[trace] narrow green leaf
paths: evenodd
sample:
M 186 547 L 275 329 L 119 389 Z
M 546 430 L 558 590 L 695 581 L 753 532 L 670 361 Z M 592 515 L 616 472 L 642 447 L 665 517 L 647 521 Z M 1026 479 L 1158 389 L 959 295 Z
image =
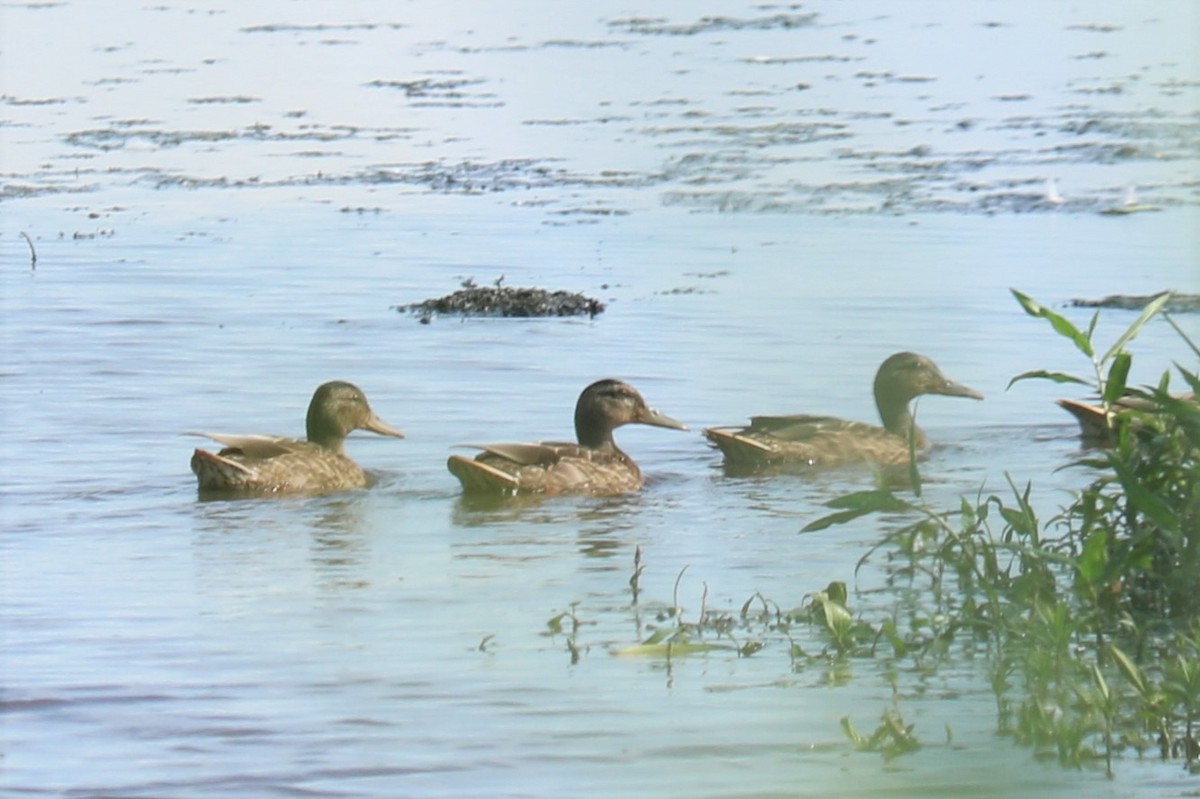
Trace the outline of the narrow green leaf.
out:
M 1006 387 L 1006 390 L 1019 381 L 1030 379 L 1046 379 L 1056 383 L 1070 383 L 1088 386 L 1090 382 L 1076 376 L 1058 372 L 1052 372 L 1044 370 L 1032 370 L 1034 371 L 1025 372 L 1011 379 L 1009 383 Z
M 975 529 L 977 516 L 975 511 L 964 495 L 960 502 L 960 511 L 961 525 L 963 530 L 971 530 Z
M 678 657 L 724 650 L 734 650 L 732 646 L 718 643 L 696 642 L 683 641 L 651 644 L 638 644 L 614 650 L 613 654 L 619 657 L 638 657 L 657 658 Z
M 1080 577 L 1089 587 L 1094 586 L 1104 579 L 1105 571 L 1108 561 L 1108 549 L 1110 537 L 1107 530 L 1097 529 L 1087 537 L 1082 552 L 1076 562 L 1076 569 Z
M 1166 503 L 1146 487 L 1136 474 L 1131 471 L 1128 466 L 1114 460 L 1112 465 L 1133 509 L 1140 512 L 1164 530 L 1174 535 L 1179 535 L 1179 518 Z
M 642 642 L 643 645 L 653 645 L 661 643 L 675 635 L 677 631 L 672 628 L 661 628 L 654 631 L 649 638 Z
M 835 525 L 842 524 L 872 513 L 873 509 L 852 509 L 831 514 L 811 522 L 803 527 L 800 532 L 805 533 L 819 531 Z
M 921 498 L 922 494 L 922 483 L 918 465 L 917 442 L 917 428 L 915 422 L 909 429 L 907 440 L 908 453 L 909 457 L 908 466 L 909 481 L 914 494 L 917 498 Z
M 1001 515 L 1013 531 L 1024 536 L 1027 533 L 1028 521 L 1023 513 L 1019 510 L 1011 508 L 1002 505 L 999 509 Z
M 871 490 L 850 493 L 824 503 L 829 507 L 845 509 L 811 522 L 802 529 L 802 533 L 822 530 L 834 525 L 845 523 L 874 512 L 901 512 L 914 510 L 912 505 L 894 496 L 889 490 Z
M 1163 317 L 1179 335 L 1184 341 L 1195 355 L 1200 359 L 1200 349 L 1174 320 L 1170 314 L 1164 312 Z
M 1109 371 L 1102 396 L 1105 405 L 1109 405 L 1117 401 L 1125 393 L 1126 383 L 1132 360 L 1132 356 L 1127 352 L 1120 352 L 1116 356 Z
M 1038 519 L 1030 501 L 1030 494 L 1032 490 L 1031 482 L 1026 483 L 1024 491 L 1019 490 L 1010 473 L 1006 472 L 1005 477 L 1020 510 L 1019 516 L 1011 517 L 1005 514 L 1005 518 L 1015 531 L 1028 538 L 1030 543 L 1034 546 L 1040 546 L 1040 541 Z
M 1010 289 L 1010 291 L 1028 314 L 1035 317 L 1040 316 L 1042 306 L 1027 295 L 1015 289 Z
M 1155 401 L 1161 410 L 1170 416 L 1194 446 L 1200 447 L 1200 405 L 1194 400 L 1190 400 L 1163 394 L 1156 394 Z
M 1125 345 L 1135 337 L 1146 323 L 1163 308 L 1172 296 L 1172 291 L 1165 291 L 1158 295 L 1143 308 L 1142 312 L 1139 316 L 1116 341 L 1103 357 L 1101 363 L 1106 362 L 1117 353 L 1122 351 Z
M 1200 377 L 1196 373 L 1190 372 L 1176 362 L 1175 366 L 1192 389 L 1193 393 L 1200 397 Z
M 912 509 L 910 504 L 898 498 L 887 489 L 874 489 L 854 492 L 837 497 L 825 503 L 828 507 L 850 509 L 862 509 L 870 511 L 902 511 Z
M 1107 683 L 1098 665 L 1093 662 L 1092 669 L 1093 679 L 1102 698 L 1106 701 L 1110 698 L 1110 692 Z
M 865 749 L 868 745 L 868 741 L 854 726 L 847 715 L 840 720 L 841 726 L 845 734 L 855 747 L 861 750 Z
M 1094 351 L 1088 336 L 1077 328 L 1066 318 L 1041 305 L 1030 297 L 1014 289 L 1010 290 L 1027 313 L 1033 316 L 1046 319 L 1058 334 L 1071 340 L 1079 350 L 1090 358 L 1094 358 Z
M 1145 680 L 1136 664 L 1120 649 L 1115 646 L 1110 646 L 1108 651 L 1123 674 L 1138 693 L 1144 696 L 1146 692 Z

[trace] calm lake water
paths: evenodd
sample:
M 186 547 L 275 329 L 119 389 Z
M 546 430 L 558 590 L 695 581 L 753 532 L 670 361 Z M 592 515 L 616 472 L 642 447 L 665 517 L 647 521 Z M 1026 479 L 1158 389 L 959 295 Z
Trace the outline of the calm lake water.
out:
M 886 3 L 228 2 L 162 3 L 65 1 L 0 5 L 0 284 L 3 294 L 0 453 L 0 792 L 13 797 L 383 797 L 1184 796 L 1198 789 L 1176 764 L 1122 760 L 1115 781 L 1042 763 L 1000 735 L 982 663 L 966 660 L 933 676 L 872 661 L 797 669 L 777 641 L 748 659 L 727 650 L 666 661 L 613 654 L 646 638 L 675 600 L 693 622 L 704 609 L 736 612 L 755 592 L 788 609 L 836 578 L 867 589 L 882 583 L 881 564 L 853 567 L 886 530 L 880 519 L 800 536 L 832 496 L 872 484 L 869 471 L 769 478 L 729 478 L 696 430 L 762 413 L 810 411 L 873 420 L 870 382 L 881 359 L 902 348 L 924 352 L 987 400 L 924 399 L 919 417 L 938 447 L 923 469 L 935 506 L 1032 480 L 1040 511 L 1048 517 L 1088 475 L 1061 467 L 1079 451 L 1053 385 L 1007 382 L 1026 369 L 1088 370 L 1083 357 L 1012 301 L 1013 286 L 1085 324 L 1091 313 L 1066 307 L 1070 298 L 1200 289 L 1200 80 L 1197 7 L 1187 2 L 1048 4 L 1013 2 Z M 617 438 L 649 476 L 641 495 L 482 506 L 464 501 L 444 462 L 455 443 L 567 437 L 579 389 L 601 376 L 623 377 L 694 432 L 623 428 Z M 379 478 L 370 490 L 307 500 L 197 502 L 188 430 L 299 434 L 313 387 L 337 378 L 355 381 L 406 441 L 355 435 L 348 450 Z M 581 291 L 609 303 L 595 320 L 417 320 L 393 308 L 503 276 L 505 284 Z M 890 763 L 850 746 L 838 720 L 869 730 L 896 706 L 924 748 Z M 1165 322 L 1155 321 L 1136 339 L 1134 381 L 1152 382 L 1175 361 L 1195 369 L 1195 358 Z M 883 618 L 892 599 L 864 591 L 850 601 L 868 620 Z M 1103 312 L 1096 339 L 1108 344 L 1134 316 Z M 1117 215 L 1131 186 L 1154 211 Z M 645 567 L 635 605 L 628 585 L 638 547 Z M 581 624 L 552 635 L 549 620 L 567 611 Z M 1197 316 L 1177 315 L 1179 326 L 1200 338 Z

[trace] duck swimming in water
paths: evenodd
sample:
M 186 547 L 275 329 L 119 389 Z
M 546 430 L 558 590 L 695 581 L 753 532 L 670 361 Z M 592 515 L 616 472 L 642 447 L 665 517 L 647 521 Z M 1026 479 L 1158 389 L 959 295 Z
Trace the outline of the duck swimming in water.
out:
M 1069 399 L 1059 399 L 1057 404 L 1072 415 L 1079 424 L 1082 443 L 1087 447 L 1111 447 L 1116 443 L 1119 424 L 1130 419 L 1136 420 L 1138 414 L 1146 414 L 1155 413 L 1159 408 L 1151 398 L 1134 395 L 1126 395 L 1113 402 L 1107 409 L 1101 404 Z M 1168 400 L 1196 404 L 1196 394 L 1190 393 L 1174 395 Z
M 364 471 L 344 453 L 344 440 L 352 430 L 363 429 L 382 435 L 403 438 L 403 433 L 383 422 L 371 409 L 362 391 L 351 383 L 332 381 L 319 386 L 312 397 L 306 416 L 306 440 L 266 435 L 234 435 L 211 433 L 198 433 L 222 444 L 224 448 L 215 454 L 202 449 L 195 450 L 190 463 L 201 493 L 266 494 L 317 494 L 365 487 L 368 482 Z
M 612 431 L 623 424 L 636 423 L 687 431 L 683 424 L 649 407 L 637 390 L 622 381 L 605 378 L 590 385 L 580 394 L 574 416 L 577 443 L 552 441 L 478 445 L 482 452 L 474 458 L 452 454 L 446 466 L 461 482 L 466 492 L 485 492 L 559 494 L 566 493 L 606 496 L 641 490 L 643 475 L 636 463 L 616 446 Z
M 981 393 L 946 378 L 929 357 L 909 352 L 901 352 L 888 357 L 879 368 L 874 383 L 874 395 L 883 426 L 813 415 L 755 416 L 748 427 L 711 427 L 703 432 L 709 440 L 723 451 L 726 466 L 745 469 L 778 464 L 792 464 L 813 467 L 828 467 L 859 462 L 871 462 L 886 466 L 904 465 L 909 462 L 909 434 L 913 434 L 917 453 L 929 448 L 927 438 L 916 425 L 909 409 L 910 401 L 919 395 L 931 394 L 982 399 Z

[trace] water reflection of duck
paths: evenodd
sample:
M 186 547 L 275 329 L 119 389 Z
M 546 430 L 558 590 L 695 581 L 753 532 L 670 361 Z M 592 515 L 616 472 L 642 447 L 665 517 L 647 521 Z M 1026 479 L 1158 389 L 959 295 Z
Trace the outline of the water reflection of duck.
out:
M 927 438 L 915 424 L 909 409 L 910 401 L 923 393 L 983 399 L 979 392 L 947 379 L 929 357 L 902 351 L 887 358 L 880 367 L 875 377 L 874 394 L 883 427 L 831 417 L 810 415 L 754 416 L 747 427 L 719 427 L 706 429 L 704 433 L 724 454 L 726 465 L 739 468 L 788 463 L 820 467 L 867 461 L 887 465 L 901 465 L 909 462 L 908 432 L 913 432 L 918 453 L 928 447 Z
M 630 422 L 681 430 L 687 429 L 683 424 L 649 407 L 643 398 L 632 386 L 617 380 L 606 379 L 593 383 L 581 393 L 575 408 L 576 443 L 564 442 L 509 443 L 478 445 L 484 451 L 474 458 L 458 455 L 449 457 L 447 467 L 462 483 L 464 490 L 474 492 L 522 492 L 552 494 L 567 493 L 598 495 L 612 495 L 639 490 L 643 482 L 641 471 L 633 460 L 615 445 L 613 429 Z
M 1077 400 L 1065 399 L 1058 400 L 1057 404 L 1072 415 L 1079 424 L 1081 439 L 1086 446 L 1111 447 L 1116 441 L 1116 423 L 1139 413 L 1151 413 L 1157 409 L 1156 403 L 1147 398 L 1136 396 L 1124 396 L 1117 400 L 1107 409 L 1102 405 Z M 1196 403 L 1196 397 L 1194 393 L 1174 395 L 1174 399 L 1191 403 Z
M 404 438 L 402 432 L 386 424 L 374 414 L 361 390 L 348 382 L 332 381 L 319 386 L 312 397 L 306 416 L 306 440 L 266 435 L 236 435 L 200 433 L 224 446 L 217 454 L 200 449 L 195 449 L 191 462 L 201 492 L 226 492 L 246 494 L 316 494 L 365 487 L 368 481 L 362 469 L 344 453 L 344 440 L 352 430 L 363 429 L 382 435 Z

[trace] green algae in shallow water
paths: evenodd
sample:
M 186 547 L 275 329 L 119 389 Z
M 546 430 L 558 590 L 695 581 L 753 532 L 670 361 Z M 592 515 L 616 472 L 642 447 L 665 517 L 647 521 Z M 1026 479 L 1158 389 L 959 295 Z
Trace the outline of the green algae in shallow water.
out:
M 686 636 L 679 636 L 676 630 L 664 630 L 657 631 L 642 643 L 613 650 L 613 654 L 620 657 L 635 657 L 668 658 L 707 653 L 720 650 L 735 651 L 735 647 L 728 644 L 688 640 Z

